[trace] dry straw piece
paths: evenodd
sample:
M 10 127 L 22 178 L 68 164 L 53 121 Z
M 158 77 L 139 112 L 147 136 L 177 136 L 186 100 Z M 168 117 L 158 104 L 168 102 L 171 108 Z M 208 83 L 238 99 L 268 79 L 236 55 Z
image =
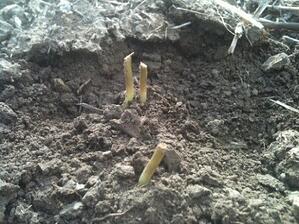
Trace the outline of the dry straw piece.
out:
M 148 74 L 147 65 L 142 62 L 140 62 L 139 71 L 140 69 L 140 101 L 141 105 L 144 105 L 146 103 L 147 97 L 147 78 Z
M 132 56 L 134 53 L 134 52 L 128 55 L 124 58 L 124 72 L 125 78 L 126 90 L 126 94 L 124 104 L 126 105 L 134 99 L 135 94 L 133 78 L 132 65 Z
M 160 163 L 164 157 L 166 149 L 167 149 L 167 145 L 163 143 L 160 143 L 155 149 L 154 153 L 150 160 L 145 167 L 140 177 L 138 182 L 138 186 L 146 186 L 150 181 L 152 176 L 156 170 Z

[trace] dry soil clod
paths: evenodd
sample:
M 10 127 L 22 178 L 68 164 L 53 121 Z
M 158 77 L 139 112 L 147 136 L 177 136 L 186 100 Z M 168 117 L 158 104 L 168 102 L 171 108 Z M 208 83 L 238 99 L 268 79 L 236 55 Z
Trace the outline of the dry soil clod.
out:
M 147 65 L 142 62 L 140 62 L 139 71 L 140 69 L 140 101 L 141 105 L 144 105 L 147 99 L 147 78 L 148 74 Z
M 131 54 L 127 55 L 124 59 L 124 73 L 125 77 L 126 93 L 124 104 L 125 106 L 133 100 L 135 95 L 134 85 L 132 67 L 132 56 L 134 53 L 133 51 Z
M 157 168 L 164 157 L 166 149 L 167 149 L 167 145 L 163 143 L 160 143 L 156 148 L 153 155 L 150 160 L 145 167 L 141 175 L 140 176 L 138 183 L 138 186 L 146 186 L 150 181 L 152 176 Z

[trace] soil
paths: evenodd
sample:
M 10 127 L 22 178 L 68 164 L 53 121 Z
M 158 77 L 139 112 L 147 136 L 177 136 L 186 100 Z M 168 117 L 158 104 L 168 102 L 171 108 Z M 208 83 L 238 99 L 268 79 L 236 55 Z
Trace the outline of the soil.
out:
M 33 57 L 20 57 L 13 59 L 21 65 L 22 75 L 15 80 L 6 80 L 0 83 L 0 100 L 16 114 L 4 124 L 0 137 L 0 195 L 3 199 L 4 223 L 157 223 L 298 223 L 298 209 L 289 197 L 298 193 L 297 175 L 291 179 L 282 175 L 287 172 L 283 166 L 287 152 L 298 145 L 299 116 L 273 103 L 269 99 L 278 100 L 294 106 L 299 104 L 298 83 L 298 57 L 291 58 L 291 64 L 277 71 L 263 72 L 260 67 L 269 57 L 282 51 L 280 46 L 267 41 L 257 46 L 249 46 L 245 38 L 240 42 L 234 55 L 226 55 L 232 37 L 216 28 L 213 24 L 194 24 L 181 30 L 179 41 L 143 41 L 129 37 L 119 41 L 112 36 L 105 40 L 100 53 L 79 50 L 54 54 L 26 54 Z M 138 97 L 126 108 L 122 105 L 124 97 L 123 57 L 134 51 L 133 59 L 136 90 L 138 94 L 138 65 L 141 60 L 149 66 L 148 99 L 144 106 L 140 105 Z M 166 157 L 154 175 L 149 186 L 137 187 L 138 177 L 160 141 L 169 145 Z M 282 157 L 276 157 L 271 154 L 277 148 L 286 150 Z

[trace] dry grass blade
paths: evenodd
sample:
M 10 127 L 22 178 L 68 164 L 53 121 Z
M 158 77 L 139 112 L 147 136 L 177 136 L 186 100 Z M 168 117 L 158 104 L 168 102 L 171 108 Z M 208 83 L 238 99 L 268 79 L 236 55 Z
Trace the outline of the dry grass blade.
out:
M 262 29 L 264 28 L 263 24 L 256 20 L 249 14 L 248 14 L 242 10 L 222 0 L 214 0 L 214 2 L 218 5 L 222 7 L 226 10 L 236 14 L 245 21 L 252 24 L 254 26 L 260 29 Z
M 286 109 L 299 114 L 299 110 L 284 103 L 279 101 L 277 101 L 270 99 L 271 102 L 272 100 L 272 102 L 277 104 L 285 108 Z
M 259 2 L 259 5 L 253 14 L 255 18 L 259 18 L 261 15 L 265 10 L 268 6 L 268 3 L 271 1 L 269 0 L 263 0 Z

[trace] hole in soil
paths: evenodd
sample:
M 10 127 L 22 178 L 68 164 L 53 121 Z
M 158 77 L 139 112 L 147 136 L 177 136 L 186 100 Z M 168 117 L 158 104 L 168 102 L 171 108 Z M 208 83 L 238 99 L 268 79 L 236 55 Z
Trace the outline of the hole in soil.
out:
M 33 77 L 34 83 L 27 91 L 36 91 L 35 97 L 27 105 L 31 104 L 31 107 L 19 105 L 26 113 L 37 114 L 39 118 L 69 119 L 78 116 L 80 109 L 77 104 L 81 102 L 100 108 L 104 105 L 111 104 L 121 104 L 124 90 L 124 81 L 122 64 L 124 56 L 133 51 L 135 52 L 133 59 L 134 63 L 134 73 L 138 75 L 138 65 L 141 60 L 147 64 L 150 70 L 149 81 L 150 88 L 149 92 L 148 111 L 143 108 L 140 113 L 152 117 L 151 112 L 156 111 L 155 107 L 168 107 L 163 111 L 166 121 L 169 115 L 175 120 L 176 116 L 181 116 L 180 122 L 190 118 L 197 121 L 201 129 L 226 142 L 241 148 L 251 146 L 264 146 L 271 142 L 273 134 L 284 125 L 283 121 L 291 119 L 276 112 L 267 97 L 289 97 L 288 83 L 294 79 L 292 72 L 281 72 L 277 75 L 265 74 L 260 71 L 259 66 L 264 57 L 262 48 L 248 48 L 240 46 L 234 56 L 225 56 L 229 43 L 226 37 L 213 33 L 207 34 L 198 39 L 198 32 L 188 31 L 182 33 L 181 39 L 178 43 L 163 42 L 151 43 L 128 39 L 124 42 L 115 42 L 111 45 L 104 47 L 103 53 L 99 55 L 83 52 L 75 52 L 67 53 L 63 56 L 51 57 L 51 61 L 40 60 L 41 64 L 32 64 Z M 91 80 L 79 94 L 78 90 L 87 80 Z M 180 127 L 183 123 L 175 123 Z

